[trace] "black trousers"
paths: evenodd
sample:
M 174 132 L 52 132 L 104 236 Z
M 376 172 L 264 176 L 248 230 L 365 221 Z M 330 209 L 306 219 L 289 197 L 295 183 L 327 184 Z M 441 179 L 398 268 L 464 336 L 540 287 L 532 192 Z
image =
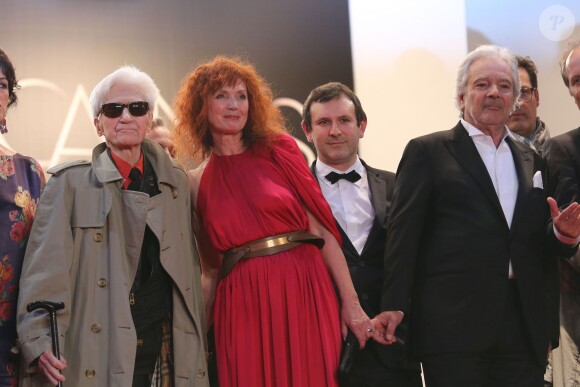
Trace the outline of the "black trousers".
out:
M 341 387 L 422 387 L 421 370 L 417 363 L 417 368 L 393 367 L 389 367 L 384 364 L 379 357 L 376 351 L 371 347 L 373 343 L 367 343 L 367 347 L 356 354 L 348 379 L 340 383 Z M 402 351 L 395 351 L 399 348 L 387 348 L 393 350 L 393 362 L 399 356 L 399 363 L 404 363 L 406 359 L 402 359 L 407 355 Z
M 134 375 L 133 381 L 132 383 L 132 387 L 150 387 L 151 385 L 151 375 Z
M 526 328 L 516 285 L 514 280 L 510 280 L 510 288 L 504 316 L 493 316 L 489 318 L 503 318 L 503 323 L 496 342 L 492 347 L 481 352 L 469 353 L 447 353 L 427 355 L 421 357 L 425 379 L 426 387 L 543 387 L 543 376 L 545 369 L 535 358 Z

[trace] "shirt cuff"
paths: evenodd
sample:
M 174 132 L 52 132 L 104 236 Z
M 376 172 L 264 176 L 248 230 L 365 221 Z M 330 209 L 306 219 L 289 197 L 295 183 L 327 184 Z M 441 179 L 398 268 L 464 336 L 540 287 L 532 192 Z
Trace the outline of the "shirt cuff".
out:
M 573 238 L 566 236 L 560 233 L 554 225 L 553 227 L 554 233 L 558 240 L 562 243 L 570 246 L 574 246 L 580 242 L 580 236 Z

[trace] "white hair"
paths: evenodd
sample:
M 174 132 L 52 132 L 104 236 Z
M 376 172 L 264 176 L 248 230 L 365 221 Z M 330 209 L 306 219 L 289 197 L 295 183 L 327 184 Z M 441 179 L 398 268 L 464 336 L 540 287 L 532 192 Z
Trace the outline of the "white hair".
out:
M 456 106 L 460 111 L 460 116 L 463 117 L 463 113 L 460 102 L 460 95 L 465 94 L 467 85 L 469 68 L 477 59 L 489 57 L 494 57 L 503 60 L 510 68 L 513 80 L 513 100 L 512 111 L 514 111 L 518 108 L 520 93 L 520 84 L 518 68 L 518 63 L 515 57 L 508 48 L 492 45 L 481 45 L 467 55 L 459 67 L 456 82 L 456 91 L 455 102 Z
M 146 73 L 131 65 L 127 65 L 121 67 L 105 77 L 93 89 L 89 98 L 89 104 L 94 118 L 96 118 L 99 114 L 106 95 L 115 84 L 119 83 L 132 85 L 140 89 L 144 95 L 145 101 L 149 103 L 150 109 L 154 108 L 157 98 L 159 94 L 159 90 L 152 78 Z

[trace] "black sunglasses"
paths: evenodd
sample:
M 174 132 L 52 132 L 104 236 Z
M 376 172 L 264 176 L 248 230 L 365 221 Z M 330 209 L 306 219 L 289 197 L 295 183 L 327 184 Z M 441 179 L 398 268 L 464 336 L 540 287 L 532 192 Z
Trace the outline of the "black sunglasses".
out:
M 142 101 L 134 102 L 128 104 L 116 103 L 115 102 L 111 103 L 103 104 L 101 107 L 101 111 L 106 117 L 111 118 L 117 118 L 121 116 L 125 108 L 128 108 L 130 114 L 135 117 L 139 117 L 145 115 L 149 110 L 149 106 L 148 102 Z

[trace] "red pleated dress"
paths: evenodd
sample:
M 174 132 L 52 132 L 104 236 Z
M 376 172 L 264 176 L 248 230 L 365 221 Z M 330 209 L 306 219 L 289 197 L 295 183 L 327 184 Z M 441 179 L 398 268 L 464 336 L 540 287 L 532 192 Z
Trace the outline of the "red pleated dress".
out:
M 341 346 L 339 310 L 336 294 L 320 252 L 314 245 L 304 244 L 298 247 L 272 255 L 241 260 L 217 286 L 214 317 L 219 382 L 221 387 L 321 387 L 337 385 L 337 370 Z M 293 138 L 286 135 L 280 135 L 270 152 L 256 146 L 240 154 L 228 156 L 211 155 L 201 177 L 197 200 L 197 212 L 201 227 L 198 241 L 217 256 L 227 250 L 251 241 L 278 234 L 309 229 L 307 209 L 340 240 L 332 213 Z

